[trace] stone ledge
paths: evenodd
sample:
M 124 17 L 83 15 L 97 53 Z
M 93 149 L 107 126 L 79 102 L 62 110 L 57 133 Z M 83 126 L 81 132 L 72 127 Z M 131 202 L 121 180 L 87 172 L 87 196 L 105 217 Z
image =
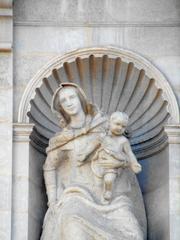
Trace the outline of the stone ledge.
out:
M 165 128 L 164 129 L 168 137 L 168 142 L 171 144 L 180 144 L 180 124 L 176 124 L 178 125 L 169 125 L 165 126 Z
M 0 8 L 0 17 L 12 17 L 13 16 L 13 12 L 11 8 Z
M 28 124 L 14 123 L 13 126 L 13 141 L 16 142 L 30 142 L 30 135 L 32 132 L 34 125 L 35 124 Z
M 11 52 L 12 50 L 12 43 L 10 42 L 0 42 L 0 52 Z
M 52 21 L 36 21 L 26 20 L 24 21 L 15 21 L 14 24 L 16 26 L 24 26 L 28 27 L 29 26 L 44 27 L 48 26 L 67 27 L 94 27 L 98 28 L 105 27 L 118 27 L 116 28 L 123 27 L 180 27 L 180 23 L 179 21 L 163 22 L 142 22 L 144 23 L 138 22 L 129 22 L 131 21 L 123 22 L 117 22 L 113 23 L 109 22 L 88 22 L 90 23 L 84 22 L 76 22 L 66 21 L 62 22 Z

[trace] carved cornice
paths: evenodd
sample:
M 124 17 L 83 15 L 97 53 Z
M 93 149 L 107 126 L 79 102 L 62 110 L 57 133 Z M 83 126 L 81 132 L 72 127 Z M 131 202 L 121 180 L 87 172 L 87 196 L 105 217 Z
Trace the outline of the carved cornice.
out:
M 112 23 L 110 22 L 88 22 L 90 23 L 84 22 L 70 22 L 64 21 L 59 22 L 55 21 L 38 21 L 26 20 L 24 21 L 15 21 L 14 24 L 16 26 L 24 26 L 29 27 L 27 26 L 42 27 L 50 26 L 55 27 L 62 27 L 77 28 L 81 27 L 86 28 L 99 28 L 103 27 L 110 28 L 132 27 L 143 27 L 141 28 L 148 27 L 180 27 L 180 22 L 178 21 L 174 21 L 162 22 L 164 21 L 155 22 L 151 21 L 147 22 L 129 22 L 131 21 L 123 22 L 124 21 Z
M 13 16 L 13 12 L 11 8 L 0 8 L 0 17 L 12 17 Z
M 12 43 L 10 42 L 0 42 L 0 52 L 11 52 L 12 50 Z
M 180 144 L 180 124 L 176 125 L 169 125 L 165 126 L 165 131 L 168 137 L 168 142 L 171 144 Z
M 13 126 L 13 141 L 16 142 L 30 142 L 30 136 L 33 130 L 34 124 L 32 124 L 14 123 Z

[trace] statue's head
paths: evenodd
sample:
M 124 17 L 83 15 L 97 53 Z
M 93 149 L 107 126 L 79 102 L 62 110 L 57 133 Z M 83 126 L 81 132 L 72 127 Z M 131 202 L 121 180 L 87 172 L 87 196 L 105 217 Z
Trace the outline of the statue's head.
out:
M 84 115 L 90 114 L 94 114 L 93 104 L 89 103 L 83 90 L 77 85 L 73 83 L 61 83 L 60 86 L 56 91 L 53 96 L 52 105 L 52 111 L 57 113 L 61 119 L 61 121 L 63 125 L 67 125 L 70 121 L 72 115 L 75 115 L 82 111 L 86 114 Z
M 124 133 L 128 124 L 129 118 L 127 114 L 123 112 L 115 111 L 117 112 L 112 113 L 112 115 L 111 115 L 109 124 L 110 130 L 114 135 L 120 135 Z

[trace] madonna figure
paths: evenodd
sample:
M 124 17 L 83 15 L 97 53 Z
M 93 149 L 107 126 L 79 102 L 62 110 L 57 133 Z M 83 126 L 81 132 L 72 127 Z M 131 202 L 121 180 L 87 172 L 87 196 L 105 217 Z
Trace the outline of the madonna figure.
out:
M 103 178 L 96 176 L 92 170 L 92 161 L 94 156 L 100 147 L 103 140 L 107 133 L 107 118 L 93 105 L 88 101 L 82 89 L 73 83 L 62 83 L 54 94 L 52 102 L 52 110 L 58 114 L 61 119 L 60 123 L 63 130 L 50 139 L 47 151 L 47 158 L 44 165 L 44 175 L 46 188 L 48 199 L 48 209 L 44 220 L 43 229 L 41 240 L 142 240 L 146 239 L 146 220 L 143 202 L 140 189 L 134 173 L 129 168 L 125 168 L 117 173 L 112 192 L 111 201 L 105 204 L 102 200 L 104 185 Z M 107 153 L 107 162 L 112 160 Z M 126 161 L 124 156 L 121 161 Z

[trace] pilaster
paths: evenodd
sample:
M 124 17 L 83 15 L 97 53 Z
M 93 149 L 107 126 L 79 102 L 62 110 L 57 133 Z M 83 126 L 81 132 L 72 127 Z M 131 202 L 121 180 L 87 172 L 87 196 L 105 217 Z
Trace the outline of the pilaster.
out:
M 180 232 L 180 126 L 179 124 L 177 125 L 169 125 L 165 127 L 165 131 L 166 131 L 168 137 L 169 149 L 169 219 L 170 235 L 170 239 L 173 240 L 179 240 Z
M 29 172 L 30 156 L 29 151 L 30 153 L 30 137 L 33 128 L 33 124 L 22 124 L 14 124 L 13 129 L 13 175 L 12 208 L 12 240 L 28 240 L 28 227 L 29 197 Z
M 13 108 L 12 106 L 13 102 L 13 87 L 12 54 L 13 32 L 12 5 L 12 1 L 6 0 L 0 0 L 0 147 L 0 190 L 1 194 L 0 209 L 0 239 L 7 240 L 11 240 L 12 204 L 12 130 Z

